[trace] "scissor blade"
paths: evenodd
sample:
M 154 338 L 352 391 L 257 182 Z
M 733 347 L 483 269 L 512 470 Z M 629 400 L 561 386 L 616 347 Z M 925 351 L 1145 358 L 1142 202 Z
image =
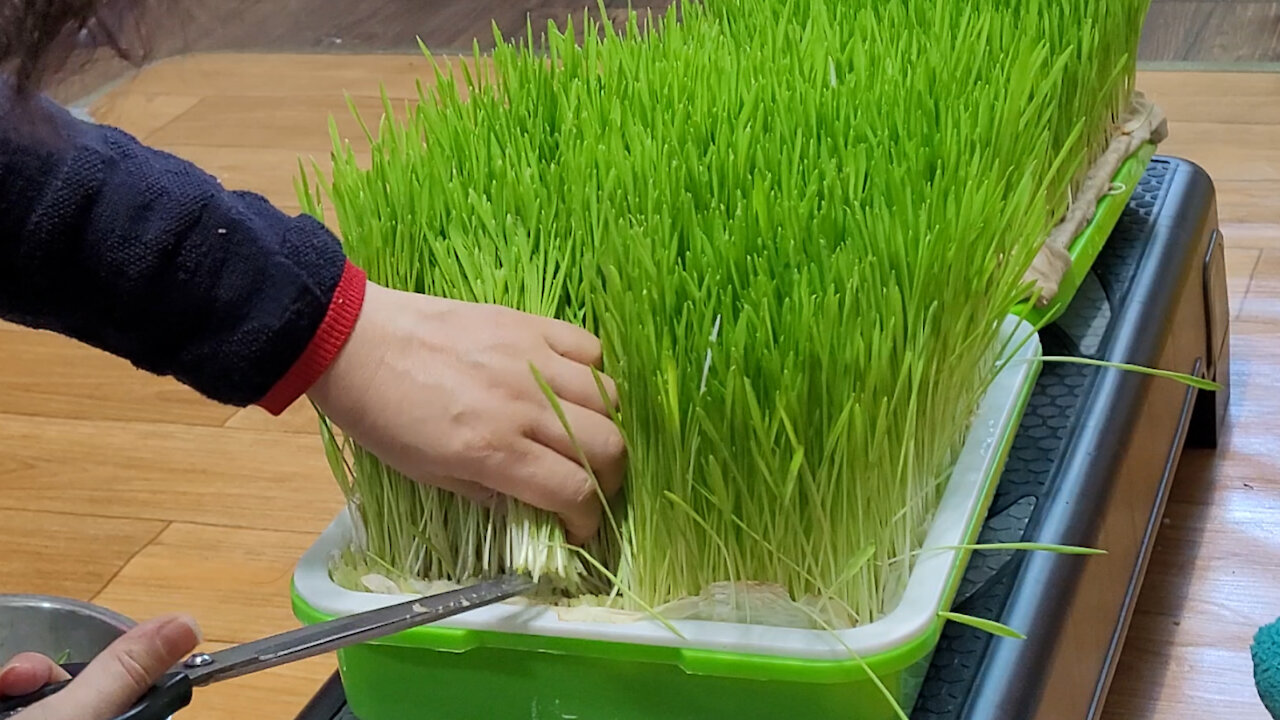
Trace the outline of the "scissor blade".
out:
M 522 575 L 506 575 L 471 586 L 301 628 L 206 655 L 193 656 L 176 669 L 186 673 L 195 687 L 236 677 L 329 652 L 449 617 L 523 594 L 537 585 L 529 577 Z

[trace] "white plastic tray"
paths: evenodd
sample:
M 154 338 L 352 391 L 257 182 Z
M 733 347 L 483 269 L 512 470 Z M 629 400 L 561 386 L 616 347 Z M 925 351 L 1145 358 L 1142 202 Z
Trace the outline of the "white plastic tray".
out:
M 652 618 L 620 624 L 561 620 L 552 609 L 501 604 L 477 609 L 439 622 L 438 626 L 523 634 L 572 637 L 613 642 L 658 645 L 823 660 L 848 660 L 850 649 L 863 658 L 898 647 L 918 637 L 933 622 L 941 607 L 959 550 L 937 550 L 919 554 L 899 606 L 877 622 L 833 633 L 824 630 L 798 629 L 697 620 L 671 621 L 685 637 L 678 637 Z M 1019 339 L 1030 337 L 996 378 L 985 395 L 942 498 L 924 548 L 945 548 L 963 544 L 974 516 L 983 510 L 985 482 L 998 469 L 1000 443 L 1020 416 L 1019 405 L 1024 389 L 1038 370 L 1041 347 L 1030 325 L 1011 316 L 1004 325 L 1005 338 L 1014 332 Z M 332 616 L 343 616 L 409 600 L 415 596 L 356 592 L 340 587 L 329 578 L 329 561 L 333 554 L 348 547 L 354 532 L 349 515 L 344 509 L 300 559 L 293 577 L 297 595 L 319 612 Z

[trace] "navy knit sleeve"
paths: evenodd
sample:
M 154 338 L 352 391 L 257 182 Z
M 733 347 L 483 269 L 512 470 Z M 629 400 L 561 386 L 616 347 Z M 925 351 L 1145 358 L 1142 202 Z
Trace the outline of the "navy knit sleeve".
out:
M 214 178 L 180 158 L 146 147 L 121 130 L 80 121 L 52 103 L 42 101 L 34 125 L 26 109 L 20 115 L 0 86 L 0 316 L 17 323 L 56 331 L 127 359 L 146 371 L 174 377 L 216 401 L 243 406 L 259 401 L 291 370 L 320 328 L 348 263 L 337 239 L 322 224 L 309 217 L 289 217 L 255 194 L 225 190 Z

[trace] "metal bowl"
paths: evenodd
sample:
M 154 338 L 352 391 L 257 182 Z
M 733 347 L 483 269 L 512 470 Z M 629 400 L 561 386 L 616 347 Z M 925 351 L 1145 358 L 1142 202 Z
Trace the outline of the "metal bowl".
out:
M 65 662 L 80 663 L 89 661 L 136 624 L 132 620 L 102 607 L 73 599 L 38 595 L 0 595 L 0 666 L 21 652 L 38 652 L 57 659 L 66 654 Z

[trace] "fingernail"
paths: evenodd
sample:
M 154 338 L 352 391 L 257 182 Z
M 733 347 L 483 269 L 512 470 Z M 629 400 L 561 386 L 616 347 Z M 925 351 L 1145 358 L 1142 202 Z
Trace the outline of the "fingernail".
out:
M 175 615 L 168 618 L 157 630 L 157 634 L 167 649 L 175 655 L 185 654 L 203 641 L 203 634 L 196 620 L 188 615 Z
M 196 638 L 197 644 L 203 642 L 204 639 L 202 629 L 194 617 L 184 615 L 176 617 L 176 621 L 181 623 L 190 629 Z
M 5 697 L 10 694 L 21 694 L 29 691 L 24 687 L 19 686 L 16 693 L 10 692 L 15 689 L 8 687 L 15 682 L 20 682 L 21 673 L 21 665 L 15 661 L 11 661 L 0 669 L 0 697 Z

